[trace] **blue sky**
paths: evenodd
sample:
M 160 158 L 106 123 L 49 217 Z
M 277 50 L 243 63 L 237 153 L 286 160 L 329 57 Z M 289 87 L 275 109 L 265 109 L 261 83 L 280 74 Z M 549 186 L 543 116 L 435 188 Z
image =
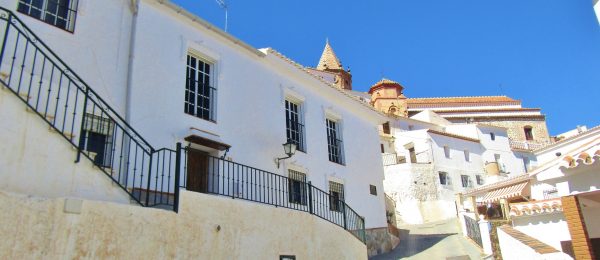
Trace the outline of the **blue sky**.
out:
M 306 0 L 302 1 L 280 0 L 226 0 L 229 6 L 229 33 L 257 48 L 272 47 L 303 65 L 316 66 L 327 37 L 344 66 L 352 68 L 354 90 L 365 91 L 382 76 L 400 82 L 405 88 L 405 96 L 412 97 L 501 95 L 506 95 L 523 101 L 523 107 L 539 107 L 547 117 L 548 128 L 553 135 L 572 129 L 577 125 L 600 126 L 600 28 L 593 11 L 592 0 L 410 0 L 351 1 L 347 0 Z M 222 29 L 224 24 L 224 13 L 214 0 L 172 0 Z

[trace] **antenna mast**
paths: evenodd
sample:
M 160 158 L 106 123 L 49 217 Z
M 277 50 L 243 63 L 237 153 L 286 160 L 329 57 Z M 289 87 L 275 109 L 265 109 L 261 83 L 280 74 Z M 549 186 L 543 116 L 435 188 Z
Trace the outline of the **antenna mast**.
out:
M 225 22 L 224 31 L 227 32 L 228 24 L 228 7 L 224 0 L 215 0 L 220 7 L 225 11 Z

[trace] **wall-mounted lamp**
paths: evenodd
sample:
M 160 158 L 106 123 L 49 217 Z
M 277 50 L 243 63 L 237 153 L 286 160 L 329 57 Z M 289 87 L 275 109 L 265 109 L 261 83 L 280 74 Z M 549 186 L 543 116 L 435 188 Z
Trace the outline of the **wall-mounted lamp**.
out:
M 284 160 L 292 157 L 296 151 L 297 147 L 295 143 L 294 143 L 290 140 L 289 140 L 284 144 L 283 144 L 285 155 L 286 153 L 287 157 L 277 158 L 276 159 L 277 168 L 281 167 L 280 166 L 280 160 Z

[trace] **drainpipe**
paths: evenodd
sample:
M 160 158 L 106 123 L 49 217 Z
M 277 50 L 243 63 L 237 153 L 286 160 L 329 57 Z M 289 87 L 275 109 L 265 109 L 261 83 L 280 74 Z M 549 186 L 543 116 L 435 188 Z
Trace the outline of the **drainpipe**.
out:
M 134 53 L 136 40 L 136 36 L 137 22 L 140 0 L 130 0 L 130 8 L 132 12 L 132 19 L 130 31 L 130 37 L 128 55 L 129 53 L 128 63 L 126 85 L 126 105 L 125 118 L 128 123 L 131 123 L 132 96 L 133 65 L 134 63 Z

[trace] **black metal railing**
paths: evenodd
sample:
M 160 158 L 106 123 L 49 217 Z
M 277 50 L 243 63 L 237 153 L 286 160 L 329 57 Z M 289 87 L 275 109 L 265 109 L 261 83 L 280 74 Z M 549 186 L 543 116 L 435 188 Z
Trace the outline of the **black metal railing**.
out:
M 226 196 L 236 199 L 241 199 L 310 213 L 339 226 L 347 230 L 360 240 L 365 242 L 364 219 L 342 200 L 337 200 L 328 193 L 318 188 L 298 177 L 291 178 L 220 158 L 214 157 L 197 150 L 189 148 L 182 148 L 184 172 L 181 186 L 190 191 Z
M 467 234 L 467 236 L 473 240 L 475 242 L 481 247 L 482 247 L 482 241 L 479 223 L 476 220 L 465 215 L 464 218 Z
M 0 51 L 0 82 L 26 104 L 28 110 L 38 115 L 49 124 L 51 130 L 58 133 L 77 149 L 77 163 L 82 155 L 87 158 L 130 195 L 131 199 L 144 206 L 159 206 L 171 209 L 176 209 L 175 177 L 176 173 L 174 159 L 176 151 L 167 149 L 155 149 L 136 131 L 106 102 L 91 88 L 33 32 L 12 12 L 0 6 L 0 31 L 2 44 Z

